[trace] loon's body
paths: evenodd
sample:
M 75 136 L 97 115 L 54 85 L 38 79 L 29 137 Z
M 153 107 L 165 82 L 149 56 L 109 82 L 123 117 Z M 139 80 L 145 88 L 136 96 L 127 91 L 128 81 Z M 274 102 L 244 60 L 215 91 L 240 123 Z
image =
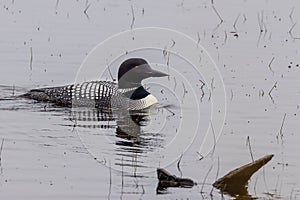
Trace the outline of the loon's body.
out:
M 141 110 L 149 107 L 157 103 L 157 99 L 144 88 L 141 83 L 144 79 L 151 77 L 158 77 L 167 76 L 167 74 L 152 69 L 144 59 L 132 58 L 125 61 L 120 65 L 118 73 L 118 84 L 107 81 L 92 81 L 79 84 L 75 84 L 58 87 L 54 87 L 35 89 L 31 90 L 22 96 L 24 97 L 41 101 L 51 102 L 61 106 L 90 106 L 101 109 L 116 107 L 124 107 L 130 110 Z

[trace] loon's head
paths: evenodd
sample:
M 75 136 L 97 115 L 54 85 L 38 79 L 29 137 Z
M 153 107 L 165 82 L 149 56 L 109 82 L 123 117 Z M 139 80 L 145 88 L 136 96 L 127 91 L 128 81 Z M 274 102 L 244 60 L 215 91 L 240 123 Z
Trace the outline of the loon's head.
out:
M 152 77 L 159 77 L 168 76 L 168 74 L 152 69 L 145 59 L 138 58 L 131 58 L 126 60 L 120 65 L 118 73 L 118 88 L 120 89 L 133 88 L 140 87 L 141 85 L 142 80 Z
M 131 58 L 124 61 L 120 66 L 118 73 L 118 87 L 121 92 L 127 97 L 131 99 L 130 104 L 130 110 L 141 110 L 149 107 L 158 102 L 156 98 L 147 91 L 146 91 L 142 85 L 142 80 L 152 77 L 159 77 L 168 76 L 168 74 L 152 69 L 148 63 L 144 59 L 138 58 Z

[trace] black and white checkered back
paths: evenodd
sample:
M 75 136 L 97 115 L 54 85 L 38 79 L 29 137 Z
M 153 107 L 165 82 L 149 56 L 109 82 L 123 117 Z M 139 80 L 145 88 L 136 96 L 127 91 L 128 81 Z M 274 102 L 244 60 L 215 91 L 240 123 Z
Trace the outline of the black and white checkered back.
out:
M 92 81 L 90 82 L 86 82 L 79 84 L 69 85 L 60 87 L 44 88 L 42 93 L 45 93 L 40 95 L 46 95 L 48 98 L 41 97 L 41 98 L 55 103 L 60 105 L 67 106 L 80 106 L 98 108 L 126 107 L 128 100 L 122 93 L 118 92 L 118 88 L 116 83 L 105 81 Z

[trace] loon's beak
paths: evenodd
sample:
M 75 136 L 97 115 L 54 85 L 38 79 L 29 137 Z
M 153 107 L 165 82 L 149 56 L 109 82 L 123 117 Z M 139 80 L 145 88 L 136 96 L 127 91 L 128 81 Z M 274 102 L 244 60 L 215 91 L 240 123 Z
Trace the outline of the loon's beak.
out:
M 169 76 L 169 75 L 163 72 L 161 72 L 157 70 L 151 69 L 151 71 L 149 73 L 150 77 L 160 77 Z

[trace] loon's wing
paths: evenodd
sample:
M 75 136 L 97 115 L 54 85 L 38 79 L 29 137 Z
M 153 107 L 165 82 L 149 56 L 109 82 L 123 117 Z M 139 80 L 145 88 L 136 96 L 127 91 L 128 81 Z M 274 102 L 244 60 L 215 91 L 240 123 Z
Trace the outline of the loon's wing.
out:
M 54 87 L 34 89 L 23 95 L 21 97 L 47 102 L 51 102 L 63 106 L 69 106 L 73 105 L 84 106 L 93 106 L 97 108 L 105 107 L 106 106 L 110 106 L 110 101 L 112 96 L 118 95 L 117 87 L 116 83 L 105 81 L 93 81 L 89 82 L 86 82 L 79 84 L 68 85 L 59 87 Z

